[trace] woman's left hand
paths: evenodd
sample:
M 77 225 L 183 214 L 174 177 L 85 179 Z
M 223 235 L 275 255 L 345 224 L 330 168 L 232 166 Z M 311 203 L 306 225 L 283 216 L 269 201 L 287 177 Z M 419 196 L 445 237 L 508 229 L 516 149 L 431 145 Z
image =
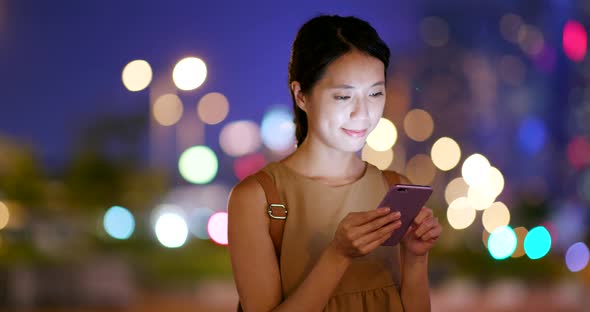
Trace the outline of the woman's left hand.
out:
M 416 217 L 403 238 L 401 243 L 407 252 L 417 256 L 421 256 L 426 255 L 433 246 L 442 233 L 442 227 L 438 221 L 438 218 L 434 217 L 432 210 L 429 208 L 423 207 Z

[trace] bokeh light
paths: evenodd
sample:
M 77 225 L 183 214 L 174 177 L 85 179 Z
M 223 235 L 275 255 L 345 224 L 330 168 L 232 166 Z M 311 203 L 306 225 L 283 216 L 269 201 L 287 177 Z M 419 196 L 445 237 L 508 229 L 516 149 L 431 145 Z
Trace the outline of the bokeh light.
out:
M 175 84 L 179 89 L 186 91 L 193 90 L 197 88 L 203 84 L 207 76 L 207 68 L 205 63 L 200 58 L 192 57 L 188 57 L 179 61 L 174 67 L 172 77 Z
M 104 229 L 111 237 L 122 240 L 128 239 L 134 231 L 135 225 L 135 221 L 133 216 L 130 211 L 123 207 L 119 206 L 114 206 L 109 208 L 105 214 L 103 219 Z
M 183 105 L 180 98 L 175 94 L 164 94 L 156 99 L 154 103 L 152 108 L 153 114 L 154 119 L 160 124 L 164 126 L 170 126 L 175 124 L 179 121 L 182 116 L 183 112 Z
M 493 193 L 491 193 L 489 189 L 484 187 L 478 187 L 470 186 L 468 190 L 468 198 L 472 207 L 476 210 L 482 210 L 486 209 L 491 206 L 494 202 L 496 198 Z
M 200 119 L 205 123 L 210 125 L 214 125 L 219 123 L 223 121 L 227 116 L 229 111 L 229 103 L 227 99 L 223 94 L 216 92 L 211 92 L 202 97 L 197 106 L 197 112 Z
M 397 139 L 397 130 L 395 126 L 391 121 L 387 119 L 382 117 L 373 131 L 367 136 L 366 143 L 373 149 L 377 151 L 385 151 L 393 147 Z
M 293 121 L 293 117 L 291 111 L 282 107 L 272 109 L 264 114 L 261 124 L 261 130 L 262 141 L 266 147 L 272 151 L 279 152 L 289 149 L 296 143 L 295 136 L 295 125 Z
M 462 177 L 459 177 L 454 179 L 449 183 L 445 189 L 445 199 L 447 204 L 449 204 L 459 197 L 467 197 L 468 193 L 469 186 Z
M 490 169 L 489 178 L 488 183 L 487 181 L 486 186 L 491 194 L 492 194 L 496 197 L 501 194 L 504 188 L 505 184 L 504 176 L 498 168 L 492 166 Z
M 491 206 L 497 197 L 503 190 L 504 186 L 504 179 L 502 174 L 498 169 L 494 167 L 490 167 L 489 173 L 487 181 L 485 181 L 474 186 L 469 186 L 467 192 L 467 196 L 470 201 L 473 208 L 477 210 L 483 210 Z
M 528 233 L 528 230 L 524 227 L 521 226 L 519 227 L 514 228 L 514 231 L 517 237 L 517 246 L 514 252 L 510 257 L 517 258 L 521 257 L 525 255 L 524 245 L 524 241 Z
M 440 47 L 446 45 L 449 39 L 449 28 L 447 22 L 442 19 L 438 17 L 425 17 L 420 24 L 420 30 L 423 40 L 429 45 L 435 47 Z
M 565 25 L 563 31 L 563 46 L 565 54 L 573 61 L 577 62 L 581 62 L 585 57 L 587 50 L 587 32 L 582 24 L 574 20 L 569 20 Z
M 242 120 L 228 123 L 222 129 L 219 136 L 219 141 L 221 149 L 230 156 L 237 157 L 245 155 L 254 152 L 260 148 L 262 144 L 262 140 L 260 130 L 258 126 L 254 121 Z
M 537 226 L 529 231 L 525 239 L 524 243 L 524 247 L 526 255 L 531 259 L 539 259 L 545 256 L 549 251 L 551 247 L 552 240 L 550 234 L 546 228 L 542 226 Z
M 529 155 L 533 155 L 537 153 L 541 150 L 545 143 L 546 135 L 546 129 L 544 124 L 539 118 L 533 117 L 527 117 L 520 125 L 518 132 L 518 142 L 520 147 L 525 153 Z
M 436 168 L 432 162 L 429 156 L 425 154 L 418 154 L 413 157 L 407 162 L 406 167 L 405 173 L 409 180 L 416 184 L 423 185 L 430 185 L 433 181 L 436 174 Z
M 394 154 L 392 148 L 385 151 L 377 151 L 373 149 L 367 144 L 365 144 L 362 150 L 361 155 L 362 160 L 366 161 L 372 164 L 377 167 L 381 170 L 386 170 L 392 163 L 394 158 Z
M 590 142 L 582 136 L 577 136 L 572 139 L 569 143 L 567 147 L 567 154 L 568 160 L 572 167 L 576 169 L 580 169 L 584 167 L 590 163 Z
M 538 28 L 533 25 L 524 25 L 520 27 L 518 35 L 518 41 L 519 45 L 524 52 L 531 56 L 536 56 L 540 54 L 543 50 L 545 44 L 543 34 Z
M 508 41 L 515 43 L 517 42 L 519 29 L 521 28 L 524 23 L 521 17 L 513 13 L 509 13 L 502 16 L 500 20 L 500 30 L 503 37 Z
M 568 269 L 572 272 L 578 272 L 584 269 L 588 264 L 590 257 L 590 253 L 588 248 L 586 244 L 582 242 L 577 242 L 569 247 L 566 253 L 565 258 L 566 265 Z
M 6 227 L 9 221 L 10 217 L 9 209 L 8 209 L 7 205 L 0 201 L 0 230 Z
M 510 213 L 507 207 L 504 203 L 500 202 L 495 202 L 488 208 L 483 212 L 482 218 L 482 222 L 486 231 L 491 233 L 497 228 L 503 226 L 507 226 L 510 221 Z
M 434 127 L 434 123 L 432 118 L 430 114 L 424 110 L 420 109 L 413 109 L 407 113 L 404 119 L 404 129 L 407 135 L 412 139 L 416 141 L 421 142 L 427 140 L 432 134 Z
M 459 230 L 464 229 L 468 227 L 472 224 L 475 219 L 476 215 L 476 211 L 472 208 L 467 198 L 465 197 L 459 197 L 450 204 L 447 210 L 447 218 L 451 226 L 455 229 Z
M 488 182 L 490 173 L 491 166 L 487 158 L 480 154 L 473 154 L 466 159 L 463 164 L 462 169 L 462 175 L 466 183 L 471 186 L 476 186 L 481 185 Z
M 499 260 L 505 259 L 511 256 L 514 252 L 516 248 L 517 244 L 517 239 L 516 235 L 514 231 L 511 227 L 507 226 L 503 226 L 497 228 L 490 234 L 488 242 L 488 249 L 490 254 L 494 259 Z
M 178 166 L 181 176 L 190 183 L 201 184 L 205 184 L 211 182 L 217 174 L 218 170 L 218 159 L 214 152 L 208 146 L 193 146 L 184 151 L 179 158 Z
M 444 171 L 448 171 L 456 167 L 460 160 L 461 155 L 461 151 L 459 146 L 457 142 L 450 138 L 446 137 L 442 137 L 435 142 L 432 147 L 431 152 L 431 157 L 434 164 L 439 169 Z
M 144 89 L 149 85 L 151 81 L 153 76 L 151 67 L 147 61 L 143 60 L 134 60 L 127 64 L 124 68 L 122 72 L 122 81 L 124 85 L 128 90 L 133 92 L 140 91 Z
M 208 225 L 208 231 L 209 235 L 214 242 L 221 245 L 228 245 L 228 216 L 227 212 L 219 212 L 212 215 L 209 220 Z
M 182 246 L 186 241 L 188 237 L 188 227 L 183 217 L 175 213 L 164 213 L 158 217 L 155 227 L 155 231 L 157 238 L 162 245 L 169 248 L 177 248 Z
M 207 228 L 209 219 L 215 212 L 215 211 L 209 208 L 196 208 L 190 213 L 189 222 L 189 229 L 192 234 L 196 237 L 200 239 L 206 240 L 210 238 L 208 234 Z
M 267 162 L 263 154 L 257 153 L 246 155 L 239 158 L 235 159 L 234 164 L 234 173 L 236 177 L 240 180 L 242 180 L 248 176 L 254 174 L 265 166 Z

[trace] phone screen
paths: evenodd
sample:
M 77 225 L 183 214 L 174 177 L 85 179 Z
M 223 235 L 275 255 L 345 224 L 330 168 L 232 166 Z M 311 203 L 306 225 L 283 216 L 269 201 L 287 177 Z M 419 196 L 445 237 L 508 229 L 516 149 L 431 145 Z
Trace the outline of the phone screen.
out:
M 411 224 L 426 202 L 427 202 L 433 191 L 432 187 L 428 186 L 401 184 L 396 184 L 390 188 L 381 202 L 378 207 L 389 207 L 392 213 L 397 211 L 401 211 L 401 219 L 402 224 L 400 228 L 394 231 L 391 237 L 381 245 L 388 246 L 393 246 L 399 243 Z

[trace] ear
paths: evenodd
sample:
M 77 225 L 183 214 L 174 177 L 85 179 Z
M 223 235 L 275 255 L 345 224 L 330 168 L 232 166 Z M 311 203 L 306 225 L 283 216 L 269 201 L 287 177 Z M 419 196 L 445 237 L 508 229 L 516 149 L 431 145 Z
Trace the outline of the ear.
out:
M 290 85 L 291 90 L 296 103 L 298 107 L 307 113 L 308 103 L 301 89 L 300 83 L 296 81 L 293 81 Z

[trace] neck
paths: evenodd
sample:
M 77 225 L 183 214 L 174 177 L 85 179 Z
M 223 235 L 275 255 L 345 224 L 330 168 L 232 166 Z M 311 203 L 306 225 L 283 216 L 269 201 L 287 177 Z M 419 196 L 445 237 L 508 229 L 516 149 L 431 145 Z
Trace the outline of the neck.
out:
M 298 149 L 282 161 L 284 163 L 294 170 L 306 176 L 336 183 L 342 182 L 353 181 L 357 179 L 364 174 L 365 168 L 365 163 L 360 159 L 356 153 L 337 150 L 309 139 L 309 137 L 297 148 Z

